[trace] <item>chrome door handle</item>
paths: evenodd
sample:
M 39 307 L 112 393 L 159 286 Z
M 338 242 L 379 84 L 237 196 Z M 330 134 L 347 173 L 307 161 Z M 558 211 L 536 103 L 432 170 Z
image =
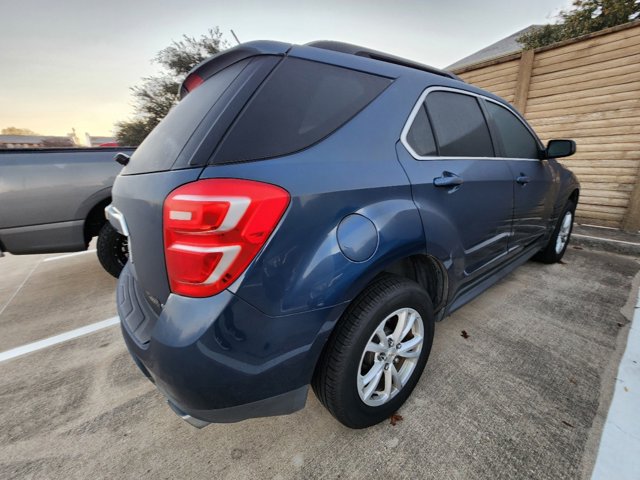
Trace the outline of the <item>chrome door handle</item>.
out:
M 530 182 L 530 177 L 523 174 L 522 174 L 516 178 L 516 182 L 521 185 L 524 185 Z

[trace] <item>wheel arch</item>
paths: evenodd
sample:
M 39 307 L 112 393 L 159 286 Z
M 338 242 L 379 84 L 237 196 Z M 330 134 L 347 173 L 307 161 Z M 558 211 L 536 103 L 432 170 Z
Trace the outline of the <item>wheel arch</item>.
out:
M 574 201 L 572 202 L 576 205 L 578 204 L 579 196 L 579 188 L 578 189 L 577 187 L 573 189 L 569 196 L 569 200 Z
M 110 196 L 101 200 L 92 207 L 85 216 L 84 228 L 83 229 L 85 240 L 88 244 L 92 238 L 98 235 L 102 227 L 106 221 L 106 218 L 104 212 L 105 207 L 111 203 L 111 198 Z
M 449 289 L 449 283 L 448 272 L 440 260 L 422 251 L 403 255 L 390 257 L 384 262 L 380 262 L 361 274 L 349 289 L 347 296 L 348 300 L 344 304 L 346 309 L 372 284 L 382 276 L 390 274 L 411 280 L 417 283 L 427 292 L 433 303 L 434 310 L 436 314 L 443 311 L 448 299 Z M 340 317 L 331 328 L 333 329 L 339 323 Z
M 414 254 L 391 262 L 382 269 L 377 276 L 387 274 L 393 274 L 413 281 L 417 283 L 427 292 L 433 303 L 434 311 L 436 313 L 442 310 L 446 304 L 448 291 L 448 284 L 447 271 L 438 259 L 428 254 Z

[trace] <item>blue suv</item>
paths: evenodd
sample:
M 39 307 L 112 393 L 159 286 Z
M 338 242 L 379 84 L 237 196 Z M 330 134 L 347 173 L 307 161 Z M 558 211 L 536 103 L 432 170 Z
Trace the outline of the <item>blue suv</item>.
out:
M 570 236 L 580 187 L 574 175 L 555 160 L 575 152 L 575 142 L 557 139 L 544 146 L 526 122 L 505 100 L 460 81 L 455 75 L 401 58 L 349 44 L 323 41 L 301 46 L 263 41 L 243 44 L 204 61 L 190 73 L 180 88 L 181 100 L 134 153 L 116 180 L 107 214 L 114 227 L 129 238 L 130 258 L 119 279 L 117 305 L 126 344 L 136 364 L 164 395 L 173 410 L 194 425 L 238 421 L 252 417 L 288 414 L 304 407 L 310 385 L 326 408 L 345 425 L 357 429 L 378 423 L 398 410 L 416 385 L 430 354 L 435 324 L 532 257 L 551 264 L 563 256 Z

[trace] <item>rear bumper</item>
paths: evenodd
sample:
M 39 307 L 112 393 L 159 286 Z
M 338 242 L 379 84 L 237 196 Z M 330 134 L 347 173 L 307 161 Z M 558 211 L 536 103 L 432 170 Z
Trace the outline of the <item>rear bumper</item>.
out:
M 279 317 L 269 317 L 228 291 L 209 298 L 189 298 L 171 294 L 163 307 L 156 306 L 136 281 L 134 267 L 128 264 L 120 276 L 117 294 L 118 311 L 126 344 L 136 363 L 166 397 L 173 410 L 192 424 L 200 423 L 191 419 L 220 423 L 240 421 L 249 418 L 292 413 L 304 407 L 309 383 L 318 357 L 335 322 L 346 305 Z
M 257 401 L 246 404 L 230 407 L 218 409 L 190 411 L 185 411 L 170 399 L 167 399 L 167 403 L 174 412 L 184 420 L 197 428 L 202 428 L 210 423 L 230 423 L 242 421 L 250 418 L 274 416 L 291 414 L 303 408 L 306 402 L 308 391 L 308 384 L 295 390 Z

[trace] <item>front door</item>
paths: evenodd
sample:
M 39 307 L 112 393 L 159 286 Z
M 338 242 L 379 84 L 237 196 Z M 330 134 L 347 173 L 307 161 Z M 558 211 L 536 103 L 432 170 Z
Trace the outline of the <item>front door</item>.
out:
M 501 154 L 506 160 L 509 165 L 513 179 L 514 197 L 514 213 L 512 239 L 510 247 L 518 247 L 525 248 L 539 240 L 546 234 L 553 206 L 552 197 L 549 193 L 553 182 L 552 173 L 547 160 L 540 160 L 540 151 L 542 147 L 537 139 L 525 123 L 508 108 L 500 104 L 488 100 L 485 101 L 486 109 L 491 119 L 491 125 Z

